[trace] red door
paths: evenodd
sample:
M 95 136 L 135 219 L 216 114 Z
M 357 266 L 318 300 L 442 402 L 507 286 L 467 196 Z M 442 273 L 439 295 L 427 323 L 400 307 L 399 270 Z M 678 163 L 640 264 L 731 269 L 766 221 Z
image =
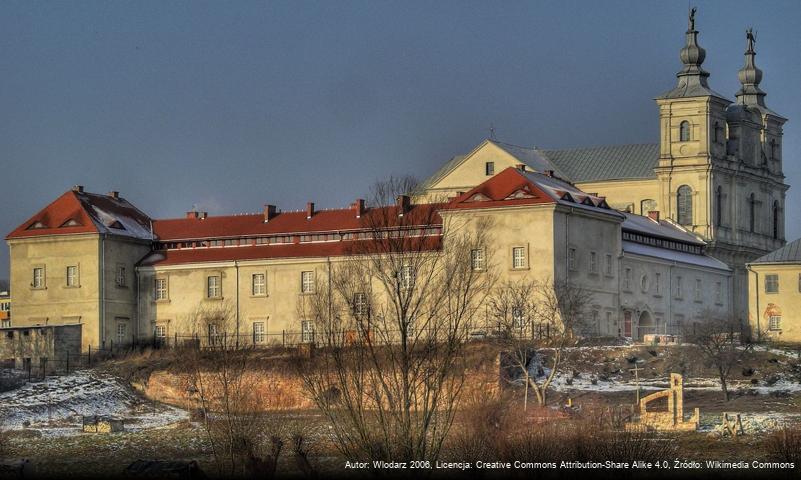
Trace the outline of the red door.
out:
M 627 337 L 631 337 L 632 335 L 632 331 L 631 312 L 629 311 L 625 311 L 624 314 L 624 336 Z

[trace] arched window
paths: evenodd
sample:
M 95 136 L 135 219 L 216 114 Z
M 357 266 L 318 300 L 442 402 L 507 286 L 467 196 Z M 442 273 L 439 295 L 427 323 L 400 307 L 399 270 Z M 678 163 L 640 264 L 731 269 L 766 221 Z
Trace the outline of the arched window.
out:
M 681 185 L 677 191 L 677 222 L 681 225 L 693 225 L 692 196 L 692 188 L 686 185 Z
M 722 186 L 718 186 L 716 190 L 715 201 L 715 226 L 722 226 L 722 215 L 723 199 L 723 195 Z
M 748 200 L 749 202 L 749 232 L 755 232 L 755 204 L 756 202 L 754 193 L 751 193 Z
M 772 216 L 773 238 L 778 240 L 779 236 L 779 205 L 778 201 L 774 201 L 773 206 Z
M 656 211 L 657 207 L 656 201 L 652 199 L 645 199 L 640 202 L 641 204 L 641 215 L 648 215 L 648 213 L 652 211 Z
M 680 124 L 680 141 L 682 142 L 686 142 L 690 140 L 690 125 L 688 121 L 682 121 Z

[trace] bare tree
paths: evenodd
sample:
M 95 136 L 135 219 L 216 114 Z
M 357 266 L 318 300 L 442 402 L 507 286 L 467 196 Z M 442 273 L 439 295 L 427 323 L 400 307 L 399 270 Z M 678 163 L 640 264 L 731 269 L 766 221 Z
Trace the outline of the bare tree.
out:
M 684 327 L 682 333 L 686 341 L 695 345 L 701 354 L 706 366 L 716 368 L 725 402 L 729 400 L 728 385 L 728 380 L 731 370 L 740 363 L 752 353 L 753 347 L 748 334 L 744 332 L 741 325 L 735 318 L 715 316 L 709 313 L 705 313 L 699 322 Z
M 237 338 L 235 311 L 230 302 L 222 301 L 199 306 L 188 319 L 194 333 L 195 343 L 185 350 L 183 357 L 187 365 L 189 389 L 195 392 L 198 407 L 219 474 L 224 477 L 248 475 L 252 477 L 269 478 L 274 475 L 283 444 L 280 426 L 263 413 L 263 402 L 256 389 L 257 374 L 251 348 L 242 346 Z
M 581 330 L 592 295 L 581 287 L 565 282 L 521 280 L 500 285 L 487 301 L 490 314 L 497 323 L 499 332 L 498 338 L 504 348 L 502 360 L 509 370 L 509 380 L 514 383 L 521 375 L 524 387 L 524 410 L 527 409 L 529 390 L 533 390 L 540 406 L 547 405 L 547 392 L 559 370 L 566 347 L 576 339 L 576 332 Z
M 318 283 L 317 294 L 304 296 L 299 305 L 299 316 L 315 323 L 315 339 L 320 349 L 302 371 L 307 390 L 332 425 L 336 445 L 346 457 L 377 461 L 433 460 L 438 458 L 444 440 L 452 424 L 455 410 L 465 377 L 464 348 L 494 278 L 485 255 L 488 229 L 482 224 L 469 226 L 441 216 L 437 204 L 411 205 L 403 193 L 413 189 L 411 180 L 401 179 L 378 184 L 374 190 L 370 208 L 362 218 L 363 232 L 351 243 L 347 255 L 332 265 L 330 277 Z

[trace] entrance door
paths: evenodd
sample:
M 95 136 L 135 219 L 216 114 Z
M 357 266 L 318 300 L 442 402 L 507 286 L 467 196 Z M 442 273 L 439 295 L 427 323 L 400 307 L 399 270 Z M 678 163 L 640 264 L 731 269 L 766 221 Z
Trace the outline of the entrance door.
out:
M 625 311 L 624 314 L 624 336 L 627 337 L 631 337 L 632 335 L 632 323 L 631 312 L 629 311 Z

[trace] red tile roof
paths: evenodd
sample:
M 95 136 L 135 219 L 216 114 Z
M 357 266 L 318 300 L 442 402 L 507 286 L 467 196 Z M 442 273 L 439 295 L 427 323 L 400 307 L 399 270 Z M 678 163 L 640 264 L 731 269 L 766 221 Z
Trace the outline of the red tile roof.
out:
M 369 240 L 360 241 L 340 241 L 309 243 L 262 245 L 242 247 L 226 247 L 167 250 L 152 252 L 139 263 L 143 266 L 163 266 L 193 263 L 238 261 L 271 259 L 284 258 L 315 258 L 341 256 L 359 253 L 363 251 L 358 244 L 362 242 L 374 242 Z M 439 249 L 441 245 L 441 235 L 424 237 L 423 242 L 415 246 L 416 251 L 430 251 Z
M 11 239 L 53 235 L 62 235 L 88 233 L 104 233 L 151 240 L 150 229 L 150 218 L 126 200 L 120 197 L 94 194 L 81 191 L 69 190 L 11 232 L 5 239 Z
M 154 232 L 161 242 L 184 240 L 250 236 L 257 236 L 320 232 L 331 232 L 366 229 L 374 226 L 371 220 L 398 219 L 398 206 L 389 206 L 382 209 L 368 209 L 359 219 L 354 208 L 317 211 L 308 219 L 306 211 L 281 212 L 265 223 L 263 214 L 253 214 L 172 219 L 152 221 Z M 438 205 L 412 205 L 404 220 L 394 225 L 414 226 L 417 219 L 423 224 L 441 224 L 441 220 L 435 212 Z

